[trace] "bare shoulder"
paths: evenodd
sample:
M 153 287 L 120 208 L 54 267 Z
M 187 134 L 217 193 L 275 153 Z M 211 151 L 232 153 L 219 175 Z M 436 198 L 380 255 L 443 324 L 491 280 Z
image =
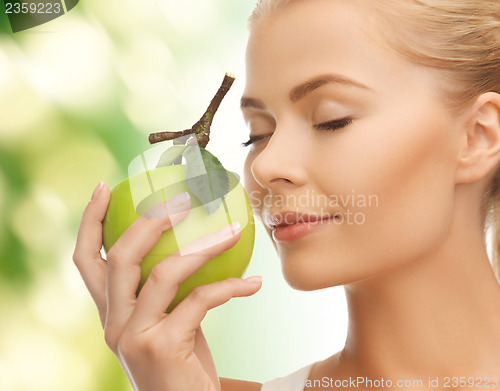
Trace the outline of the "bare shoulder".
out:
M 219 377 L 221 387 L 221 391 L 260 391 L 262 385 L 261 383 L 241 380 L 227 378 Z

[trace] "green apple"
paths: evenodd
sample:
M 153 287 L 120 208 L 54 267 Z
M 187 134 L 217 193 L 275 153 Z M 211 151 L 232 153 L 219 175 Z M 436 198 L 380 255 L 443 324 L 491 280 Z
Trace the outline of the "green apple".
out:
M 186 191 L 190 194 L 192 206 L 187 217 L 171 229 L 164 232 L 156 245 L 141 261 L 141 279 L 138 292 L 145 282 L 153 266 L 185 245 L 206 234 L 217 231 L 230 223 L 237 221 L 241 227 L 241 237 L 235 246 L 223 253 L 215 256 L 181 284 L 174 299 L 166 311 L 169 312 L 192 291 L 195 287 L 232 277 L 241 277 L 249 264 L 253 250 L 255 234 L 255 227 L 251 204 L 243 187 L 236 176 L 228 171 L 230 191 L 215 212 L 208 214 L 205 208 L 187 186 L 185 178 L 185 165 L 181 164 L 157 168 L 131 177 L 122 181 L 111 190 L 111 196 L 106 216 L 103 222 L 103 245 L 107 253 L 115 242 L 136 219 L 149 208 L 178 194 Z

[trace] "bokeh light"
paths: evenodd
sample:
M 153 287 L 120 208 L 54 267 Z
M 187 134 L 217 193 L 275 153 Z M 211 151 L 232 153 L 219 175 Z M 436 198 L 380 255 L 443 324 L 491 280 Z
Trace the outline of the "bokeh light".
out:
M 105 345 L 97 311 L 71 259 L 81 215 L 96 184 L 102 179 L 110 188 L 127 176 L 127 167 L 132 159 L 150 147 L 146 137 L 151 131 L 186 129 L 200 118 L 227 70 L 236 74 L 236 80 L 214 119 L 209 150 L 219 158 L 226 168 L 241 175 L 246 151 L 240 145 L 248 136 L 239 111 L 239 101 L 245 84 L 244 57 L 247 34 L 245 21 L 255 3 L 224 0 L 141 0 L 84 0 L 67 14 L 46 24 L 15 34 L 9 31 L 4 13 L 0 37 L 0 391 L 36 391 L 116 391 L 132 390 L 117 361 Z M 264 275 L 264 287 L 255 297 L 236 299 L 210 312 L 202 324 L 221 376 L 261 381 L 291 372 L 299 366 L 323 358 L 343 342 L 346 312 L 342 309 L 343 292 L 338 289 L 307 293 L 293 291 L 283 280 L 278 259 L 263 229 L 258 225 L 254 256 L 246 275 Z

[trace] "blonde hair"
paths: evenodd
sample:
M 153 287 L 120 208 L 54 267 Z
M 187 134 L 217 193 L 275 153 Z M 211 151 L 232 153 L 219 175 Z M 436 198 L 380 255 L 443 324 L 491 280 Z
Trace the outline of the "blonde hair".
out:
M 472 105 L 479 95 L 488 92 L 500 93 L 500 0 L 363 0 L 365 7 L 373 7 L 379 17 L 383 18 L 379 25 L 393 27 L 388 29 L 379 29 L 388 45 L 415 63 L 444 71 L 443 76 L 451 79 L 454 83 L 445 83 L 454 88 L 446 90 L 443 95 L 452 110 L 461 111 Z M 482 211 L 485 218 L 485 236 L 490 230 L 492 267 L 500 284 L 500 167 L 498 167 L 484 195 L 482 202 Z M 255 8 L 248 20 L 248 26 L 251 30 L 257 23 L 297 0 L 258 0 Z

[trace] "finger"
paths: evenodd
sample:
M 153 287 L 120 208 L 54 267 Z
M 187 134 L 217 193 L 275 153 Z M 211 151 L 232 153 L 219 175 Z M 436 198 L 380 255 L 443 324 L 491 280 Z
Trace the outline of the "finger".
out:
M 193 352 L 198 358 L 210 378 L 214 381 L 218 380 L 218 375 L 214 360 L 210 351 L 210 348 L 202 330 L 200 326 L 196 329 L 195 336 L 194 347 Z
M 168 327 L 173 335 L 177 336 L 179 342 L 187 342 L 186 349 L 192 349 L 192 342 L 193 334 L 200 325 L 206 314 L 209 310 L 225 303 L 231 299 L 231 298 L 249 296 L 257 292 L 262 287 L 262 278 L 258 276 L 245 279 L 235 278 L 230 278 L 217 282 L 197 287 L 162 321 L 164 327 Z
M 151 271 L 138 297 L 135 309 L 130 321 L 130 326 L 134 331 L 138 332 L 148 329 L 156 324 L 165 317 L 165 311 L 175 297 L 179 285 L 214 256 L 221 254 L 235 245 L 241 236 L 239 224 L 235 222 L 214 233 L 206 234 L 155 265 Z M 189 254 L 181 257 L 180 252 Z
M 145 255 L 147 255 L 156 244 L 164 231 L 183 220 L 189 213 L 191 203 L 187 193 L 182 193 L 163 203 L 153 208 L 155 213 L 149 213 L 147 217 L 141 216 L 129 227 L 110 249 L 107 255 L 107 261 L 108 270 L 106 283 L 107 303 L 107 313 L 106 326 L 122 328 L 129 318 L 135 305 L 136 297 L 136 291 L 140 281 L 140 264 Z
M 78 233 L 73 259 L 75 264 L 79 271 L 85 284 L 96 304 L 101 316 L 105 309 L 106 304 L 105 291 L 106 264 L 101 255 L 102 241 L 102 222 L 105 216 L 110 197 L 110 192 L 106 185 L 100 182 L 94 191 L 92 198 L 84 210 Z

